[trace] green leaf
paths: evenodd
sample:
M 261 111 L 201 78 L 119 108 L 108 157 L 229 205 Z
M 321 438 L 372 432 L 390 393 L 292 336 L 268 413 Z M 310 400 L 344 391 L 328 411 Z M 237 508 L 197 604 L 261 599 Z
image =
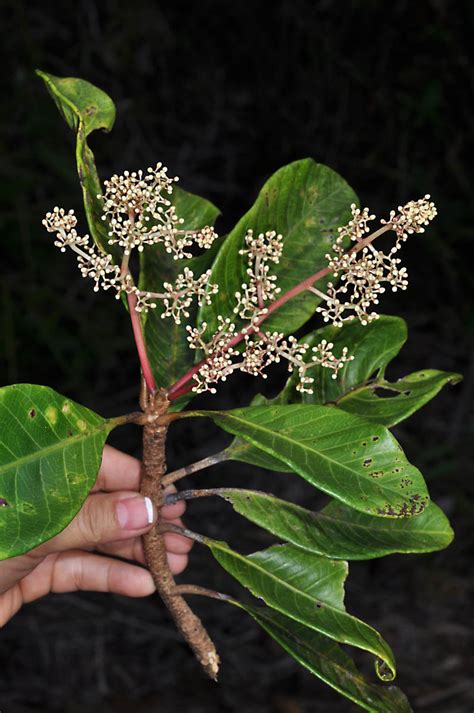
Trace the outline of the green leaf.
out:
M 116 420 L 105 420 L 92 411 L 69 400 L 47 387 L 27 384 L 18 384 L 0 389 L 0 559 L 6 559 L 28 551 L 62 531 L 75 516 L 95 482 L 101 461 L 103 447 L 108 434 L 117 424 Z
M 255 447 L 249 442 L 238 437 L 225 449 L 226 460 L 234 460 L 244 462 L 262 468 L 280 472 L 286 472 L 291 471 L 287 464 L 279 460 L 270 454 Z M 250 406 L 263 406 L 275 404 L 280 405 L 279 397 L 273 400 L 269 400 L 261 394 L 256 394 L 252 400 Z
M 164 308 L 163 303 L 158 299 L 157 307 L 144 316 L 144 332 L 148 353 L 156 381 L 158 387 L 167 387 L 177 380 L 193 365 L 196 353 L 188 348 L 186 324 L 195 325 L 197 308 L 194 302 L 189 311 L 191 316 L 178 326 L 172 318 L 161 319 Z M 141 264 L 139 289 L 149 291 L 162 291 L 163 282 L 174 282 L 179 274 L 188 266 L 197 276 L 209 269 L 221 245 L 219 240 L 199 257 L 183 260 L 176 260 L 164 250 L 162 245 L 148 247 L 141 255 Z M 184 220 L 181 228 L 187 230 L 198 230 L 207 225 L 213 225 L 220 212 L 213 204 L 203 198 L 175 187 L 170 198 L 176 208 L 177 215 Z M 174 409 L 184 406 L 193 394 L 173 403 Z
M 82 188 L 85 210 L 91 236 L 102 251 L 117 256 L 118 251 L 108 245 L 108 226 L 102 219 L 102 199 L 96 196 L 103 194 L 95 163 L 94 156 L 87 143 L 87 136 L 95 130 L 101 129 L 108 132 L 112 129 L 115 119 L 115 107 L 113 101 L 106 93 L 85 80 L 70 77 L 62 78 L 37 70 L 37 75 L 42 79 L 66 122 L 76 135 L 76 162 L 79 179 Z
M 348 644 L 372 653 L 377 657 L 376 668 L 379 676 L 385 680 L 392 680 L 396 672 L 392 651 L 379 633 L 367 624 L 347 613 L 343 607 L 343 585 L 347 572 L 347 563 L 331 560 L 290 545 L 277 545 L 265 550 L 245 556 L 233 550 L 224 542 L 203 538 L 203 542 L 209 547 L 213 555 L 223 568 L 249 590 L 253 595 L 263 599 L 268 606 L 336 641 Z
M 399 444 L 386 428 L 331 406 L 293 405 L 276 406 L 268 405 L 221 411 L 190 412 L 189 415 L 205 416 L 213 419 L 221 428 L 243 439 L 286 465 L 313 485 L 359 511 L 383 517 L 404 517 L 421 514 L 430 499 L 421 472 L 407 461 Z M 247 462 L 255 462 L 245 454 L 231 450 L 230 457 Z
M 399 317 L 382 315 L 378 319 L 364 326 L 358 320 L 349 322 L 342 327 L 326 326 L 303 337 L 300 341 L 313 347 L 319 344 L 323 339 L 334 344 L 334 354 L 339 357 L 344 347 L 348 347 L 348 354 L 355 356 L 354 360 L 346 363 L 339 373 L 337 379 L 332 378 L 332 370 L 318 366 L 312 367 L 308 374 L 314 377 L 313 394 L 297 392 L 295 388 L 298 382 L 297 374 L 292 375 L 279 399 L 280 402 L 322 404 L 335 402 L 353 389 L 365 384 L 376 372 L 382 375 L 387 365 L 399 352 L 407 338 L 407 330 L 405 321 Z M 311 357 L 311 349 L 308 349 L 306 360 Z
M 424 553 L 439 550 L 448 546 L 454 537 L 448 520 L 440 508 L 433 501 L 418 517 L 403 519 L 392 519 L 373 517 L 356 511 L 333 500 L 320 513 L 311 511 L 263 492 L 232 488 L 210 489 L 209 494 L 217 495 L 232 504 L 235 511 L 279 538 L 309 551 L 335 559 L 366 560 L 394 553 Z
M 458 384 L 462 378 L 460 374 L 429 369 L 412 373 L 394 382 L 389 382 L 382 378 L 376 380 L 369 385 L 352 391 L 337 401 L 337 406 L 345 411 L 362 415 L 365 419 L 389 426 L 393 426 L 405 419 L 437 395 L 440 390 L 447 384 Z
M 334 344 L 334 354 L 339 357 L 344 346 L 355 359 L 347 363 L 339 373 L 337 379 L 332 379 L 332 371 L 319 365 L 311 369 L 310 374 L 314 377 L 313 394 L 297 392 L 298 374 L 291 376 L 282 392 L 274 399 L 273 403 L 335 404 L 340 408 L 386 426 L 393 426 L 409 416 L 428 402 L 448 383 L 455 384 L 462 378 L 459 374 L 428 369 L 411 374 L 393 383 L 386 380 L 384 374 L 387 365 L 396 356 L 406 340 L 406 323 L 398 317 L 381 315 L 379 319 L 365 326 L 356 321 L 348 323 L 341 328 L 327 326 L 303 337 L 301 341 L 313 348 L 324 339 Z M 307 353 L 307 359 L 311 356 L 310 348 Z
M 211 282 L 219 284 L 220 289 L 210 306 L 205 306 L 200 310 L 199 321 L 207 322 L 209 332 L 217 330 L 217 315 L 232 316 L 235 305 L 235 294 L 246 280 L 247 258 L 239 254 L 244 244 L 244 238 L 248 229 L 253 229 L 256 234 L 274 229 L 284 237 L 284 248 L 280 263 L 272 267 L 272 273 L 277 275 L 282 294 L 327 264 L 326 255 L 338 226 L 343 225 L 350 217 L 350 204 L 358 202 L 357 197 L 348 184 L 336 173 L 327 167 L 316 163 L 311 159 L 304 159 L 290 164 L 280 169 L 265 183 L 254 205 L 242 218 L 228 236 L 213 266 Z M 310 292 L 305 292 L 290 301 L 268 318 L 265 324 L 268 329 L 289 333 L 296 330 L 310 318 L 320 300 Z M 318 283 L 324 287 L 325 281 Z
M 231 600 L 233 604 L 243 609 L 291 656 L 314 675 L 365 710 L 374 713 L 411 713 L 411 708 L 402 691 L 394 686 L 386 686 L 369 683 L 357 669 L 352 659 L 332 640 L 274 610 L 263 607 L 255 607 Z

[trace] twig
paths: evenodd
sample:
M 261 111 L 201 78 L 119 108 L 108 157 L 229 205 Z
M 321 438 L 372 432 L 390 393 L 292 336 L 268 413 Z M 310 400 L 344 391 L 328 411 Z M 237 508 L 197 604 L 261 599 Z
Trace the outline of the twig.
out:
M 189 489 L 166 495 L 165 500 L 165 505 L 171 505 L 175 504 L 180 501 L 185 501 L 194 499 L 202 497 L 208 497 L 218 495 L 221 489 Z
M 228 595 L 210 589 L 197 585 L 183 584 L 176 586 L 172 593 L 173 596 L 188 594 L 194 594 L 204 596 L 215 599 L 226 601 L 232 598 Z
M 201 460 L 169 473 L 162 478 L 162 486 L 166 487 L 187 476 L 218 463 L 227 460 L 227 452 L 224 450 L 211 456 L 209 456 Z
M 161 522 L 159 528 L 160 532 L 164 533 L 169 532 L 183 536 L 194 541 L 198 542 L 202 544 L 206 544 L 206 537 L 188 529 L 174 524 L 169 522 Z

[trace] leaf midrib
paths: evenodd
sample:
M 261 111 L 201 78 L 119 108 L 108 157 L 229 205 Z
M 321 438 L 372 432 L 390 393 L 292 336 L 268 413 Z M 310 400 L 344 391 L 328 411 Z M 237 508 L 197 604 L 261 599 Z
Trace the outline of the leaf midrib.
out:
M 224 543 L 206 538 L 205 542 L 211 549 L 214 547 L 228 555 L 249 564 L 258 571 L 298 595 L 303 597 L 311 602 L 318 601 L 323 602 L 325 608 L 350 620 L 357 628 L 360 635 L 359 629 L 369 632 L 376 640 L 380 644 L 380 648 L 371 645 L 369 640 L 370 648 L 362 646 L 358 643 L 354 643 L 355 639 L 351 641 L 348 639 L 341 643 L 348 643 L 358 648 L 369 651 L 375 655 L 383 659 L 390 669 L 394 670 L 392 659 L 389 651 L 386 651 L 387 645 L 384 641 L 379 633 L 369 625 L 350 614 L 347 611 L 339 609 L 323 600 L 317 598 L 297 589 L 292 585 L 280 579 L 273 574 L 257 564 L 254 560 L 251 560 L 230 548 Z M 301 619 L 297 619 L 295 615 L 286 610 L 281 612 L 298 622 L 303 624 L 323 634 L 320 628 L 316 629 L 316 624 L 301 621 Z M 334 640 L 339 641 L 326 632 L 325 635 Z M 249 589 L 254 593 L 254 585 L 249 585 Z M 362 638 L 366 641 L 368 640 L 362 633 Z M 255 596 L 262 596 L 260 593 Z M 280 608 L 281 603 L 277 602 Z
M 323 519 L 331 523 L 345 527 L 358 529 L 371 532 L 371 527 L 368 525 L 362 525 L 358 523 L 345 523 L 333 516 L 328 515 L 323 512 L 315 512 L 290 502 L 291 506 L 312 520 L 319 520 Z M 223 488 L 221 493 L 217 493 L 224 499 L 229 500 L 234 508 L 235 504 L 233 500 L 233 491 L 237 491 L 237 497 L 247 495 L 251 497 L 256 496 L 269 502 L 270 506 L 273 500 L 286 503 L 279 498 L 263 491 L 256 491 L 234 488 L 236 489 Z M 409 534 L 435 535 L 443 535 L 443 530 L 425 530 L 419 530 Z M 376 532 L 391 534 L 392 530 L 382 527 L 378 527 Z M 385 523 L 386 519 L 377 518 L 377 522 L 383 521 Z M 390 520 L 390 524 L 399 520 Z M 244 503 L 242 509 L 246 508 Z
M 253 422 L 252 421 L 251 426 L 267 434 L 271 434 L 272 436 L 286 441 L 290 444 L 294 444 L 315 454 L 315 455 L 339 468 L 343 468 L 353 475 L 355 475 L 365 483 L 370 485 L 370 483 L 364 476 L 364 474 L 352 469 L 345 464 L 335 460 L 329 457 L 320 451 L 315 450 L 303 444 L 299 441 L 292 440 L 280 432 L 278 433 Z M 386 484 L 378 483 L 380 488 L 387 492 L 396 493 L 398 497 L 404 500 L 409 500 L 398 492 L 395 488 L 391 488 Z M 223 419 L 234 420 L 247 426 L 247 422 L 235 416 L 231 416 L 218 412 L 213 412 Z M 295 467 L 292 460 L 288 459 L 287 464 Z M 266 449 L 254 442 L 255 446 L 265 451 Z M 325 490 L 332 495 L 335 495 L 332 491 Z M 241 436 L 245 438 L 252 438 L 249 436 Z M 275 456 L 278 461 L 279 456 Z
M 348 669 L 341 664 L 333 660 L 328 653 L 323 653 L 317 652 L 316 654 L 306 642 L 294 633 L 284 628 L 284 626 L 270 618 L 269 629 L 273 626 L 281 633 L 283 631 L 283 640 L 286 636 L 294 643 L 306 652 L 316 656 L 321 659 L 324 659 L 340 672 L 338 676 L 348 677 L 354 680 L 354 685 L 360 689 L 370 685 L 365 680 L 359 672 L 348 671 Z M 335 685 L 333 681 L 322 673 L 318 673 L 317 676 L 326 683 L 360 706 L 361 700 L 354 697 L 354 694 L 350 693 L 340 685 Z M 259 614 L 256 614 L 252 617 L 259 623 Z M 307 668 L 314 673 L 313 668 L 302 663 Z M 339 650 L 336 641 L 332 645 Z M 265 617 L 263 614 L 262 618 L 265 622 Z M 365 710 L 377 710 L 368 708 Z M 303 658 L 299 655 L 299 659 Z
M 19 457 L 13 462 L 0 465 L 0 476 L 14 468 L 19 468 L 24 465 L 33 462 L 49 455 L 68 446 L 86 439 L 99 433 L 104 430 L 111 429 L 113 425 L 107 420 L 103 423 L 89 431 L 72 436 L 46 447 L 36 451 L 26 456 Z

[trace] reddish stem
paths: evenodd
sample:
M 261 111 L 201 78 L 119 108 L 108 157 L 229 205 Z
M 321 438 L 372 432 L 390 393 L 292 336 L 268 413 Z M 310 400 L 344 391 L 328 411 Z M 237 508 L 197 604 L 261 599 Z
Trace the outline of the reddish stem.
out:
M 255 324 L 255 330 L 274 312 L 287 302 L 312 286 L 314 282 L 318 281 L 332 272 L 331 268 L 326 267 L 313 274 L 289 290 L 268 306 L 266 313 L 261 316 Z M 168 398 L 171 402 L 190 391 L 192 386 L 189 382 L 207 360 L 203 359 L 193 367 L 182 377 L 171 386 L 168 392 Z M 382 234 L 393 228 L 390 224 L 386 224 L 381 228 L 365 238 L 361 240 L 348 251 L 348 254 L 358 252 L 365 247 Z M 245 336 L 243 332 L 238 332 L 225 348 L 228 349 L 235 346 L 241 342 Z
M 147 353 L 141 325 L 140 317 L 135 308 L 137 302 L 137 298 L 135 294 L 131 293 L 132 294 L 127 294 L 127 298 L 131 322 L 136 346 L 144 379 L 148 390 L 152 395 L 156 392 L 157 388 L 149 361 Z

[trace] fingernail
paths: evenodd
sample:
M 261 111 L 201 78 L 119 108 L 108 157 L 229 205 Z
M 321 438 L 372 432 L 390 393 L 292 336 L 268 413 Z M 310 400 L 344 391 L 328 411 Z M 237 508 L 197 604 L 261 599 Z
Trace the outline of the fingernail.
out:
M 146 527 L 154 522 L 154 512 L 153 505 L 149 497 L 135 496 L 137 497 L 128 498 L 118 502 L 116 508 L 117 518 L 121 527 L 128 530 L 139 529 Z

